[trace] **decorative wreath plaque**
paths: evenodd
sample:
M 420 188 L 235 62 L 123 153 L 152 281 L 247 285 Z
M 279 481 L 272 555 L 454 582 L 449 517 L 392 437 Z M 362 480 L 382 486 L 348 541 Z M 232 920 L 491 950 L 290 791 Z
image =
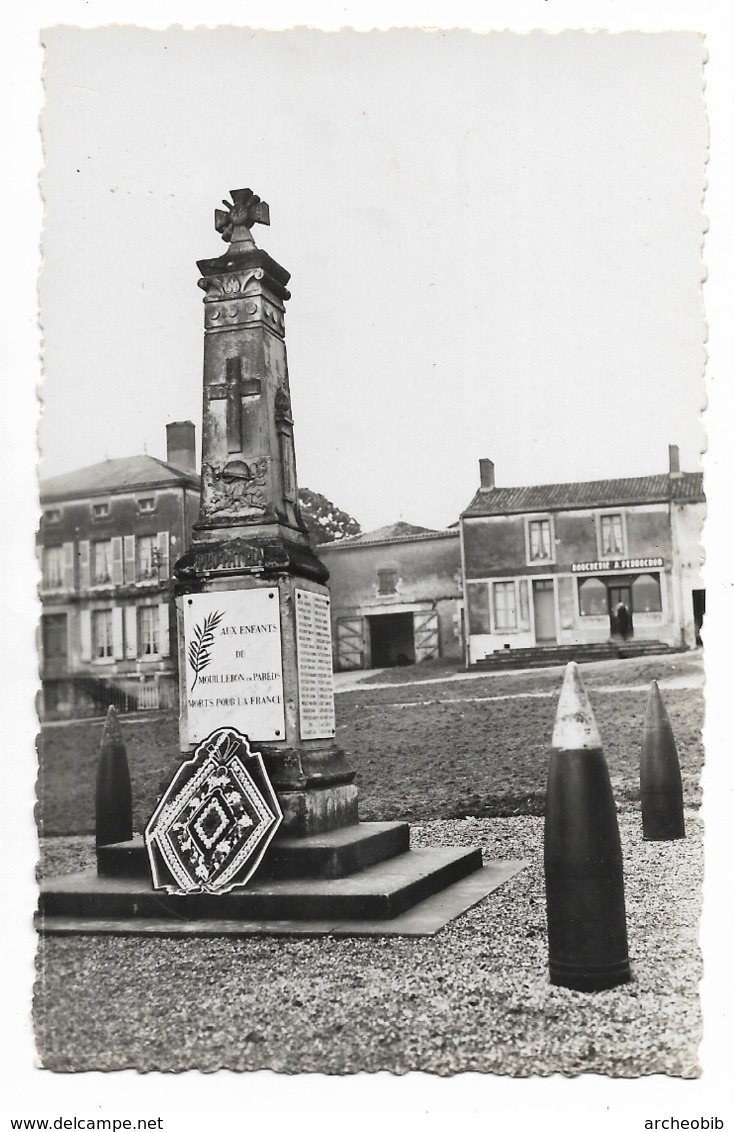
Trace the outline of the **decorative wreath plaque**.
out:
M 149 857 L 154 887 L 179 895 L 203 892 L 221 894 L 246 884 L 257 868 L 282 819 L 282 811 L 264 768 L 261 754 L 250 750 L 248 738 L 231 726 L 216 730 L 199 744 L 193 756 L 178 769 L 146 828 L 145 842 Z

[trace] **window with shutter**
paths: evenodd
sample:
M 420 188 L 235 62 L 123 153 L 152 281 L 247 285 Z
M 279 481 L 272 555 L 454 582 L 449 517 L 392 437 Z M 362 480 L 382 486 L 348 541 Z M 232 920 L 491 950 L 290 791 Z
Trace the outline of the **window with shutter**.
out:
M 138 581 L 146 581 L 155 579 L 157 575 L 158 554 L 157 545 L 157 535 L 143 535 L 137 537 L 137 562 L 136 577 Z
M 63 546 L 49 546 L 44 548 L 43 555 L 42 578 L 44 590 L 62 589 L 64 578 L 64 551 Z
M 519 626 L 521 630 L 528 630 L 530 626 L 529 617 L 529 609 L 528 586 L 527 579 L 522 578 L 518 580 L 519 610 Z M 550 584 L 552 590 L 552 581 Z
M 169 535 L 168 531 L 158 532 L 157 541 L 158 563 L 158 574 L 159 580 L 167 580 L 169 576 Z
M 85 590 L 89 588 L 91 580 L 91 571 L 90 567 L 91 553 L 90 542 L 87 540 L 81 540 L 79 544 L 79 586 L 81 590 Z
M 111 561 L 112 567 L 111 572 L 112 584 L 121 586 L 123 579 L 122 537 L 115 537 L 111 539 L 112 548 L 111 553 Z
M 123 542 L 124 548 L 124 580 L 126 584 L 133 583 L 136 579 L 135 542 L 135 535 L 124 536 Z
M 398 574 L 396 569 L 390 568 L 379 568 L 377 571 L 378 584 L 377 595 L 385 595 L 397 593 Z
M 514 582 L 496 582 L 493 586 L 495 631 L 512 630 L 517 629 L 517 615 Z
M 70 590 L 74 589 L 74 542 L 67 542 L 63 544 L 64 557 L 63 570 L 63 582 L 64 588 Z
M 112 609 L 94 610 L 92 616 L 92 647 L 94 659 L 100 660 L 112 658 L 114 653 Z
M 137 656 L 137 611 L 135 605 L 126 605 L 124 608 L 124 628 L 125 658 L 134 660 Z
M 163 602 L 158 605 L 159 627 L 160 657 L 168 657 L 170 654 L 169 627 L 169 608 L 168 603 Z
M 87 662 L 92 660 L 92 635 L 91 612 L 87 609 L 82 609 L 79 614 L 80 636 L 80 652 L 81 660 Z
M 92 583 L 95 585 L 112 584 L 112 565 L 113 551 L 111 539 L 93 541 L 91 548 L 91 565 Z
M 112 623 L 113 657 L 116 659 L 123 659 L 124 654 L 123 647 L 123 612 L 121 607 L 115 607 L 112 611 Z
M 67 615 L 65 613 L 44 615 L 42 619 L 42 636 L 44 660 L 66 659 L 68 655 Z
M 160 652 L 160 620 L 157 606 L 141 606 L 138 610 L 138 651 L 141 658 L 158 656 Z

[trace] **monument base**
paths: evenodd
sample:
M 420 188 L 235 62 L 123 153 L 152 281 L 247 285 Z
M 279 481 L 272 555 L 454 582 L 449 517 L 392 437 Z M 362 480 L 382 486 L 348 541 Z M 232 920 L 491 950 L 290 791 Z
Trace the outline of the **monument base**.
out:
M 268 920 L 212 918 L 189 920 L 155 917 L 78 918 L 72 915 L 37 916 L 36 927 L 44 935 L 126 935 L 142 937 L 249 937 L 315 937 L 328 936 L 332 938 L 377 937 L 426 937 L 434 935 L 447 924 L 475 905 L 516 874 L 528 862 L 518 861 L 495 861 L 486 865 L 441 891 L 388 920 L 366 919 L 339 920 L 334 918 L 303 920 L 292 919 Z
M 272 843 L 255 877 L 244 887 L 220 895 L 203 893 L 180 896 L 153 889 L 143 838 L 97 849 L 98 872 L 89 871 L 47 881 L 42 885 L 36 928 L 43 933 L 182 934 L 336 934 L 340 935 L 385 934 L 430 935 L 495 889 L 525 866 L 523 861 L 500 861 L 484 866 L 480 848 L 409 849 L 409 825 L 405 822 L 362 823 L 307 837 L 282 837 Z
M 287 835 L 302 838 L 354 825 L 358 819 L 358 788 L 352 784 L 291 791 L 278 790 L 277 795 L 283 815 L 282 832 Z

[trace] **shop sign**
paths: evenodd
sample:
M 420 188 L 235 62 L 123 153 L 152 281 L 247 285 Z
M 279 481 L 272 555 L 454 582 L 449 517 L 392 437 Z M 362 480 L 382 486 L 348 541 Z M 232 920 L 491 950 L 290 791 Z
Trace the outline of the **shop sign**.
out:
M 571 569 L 573 573 L 595 573 L 603 571 L 622 571 L 645 570 L 656 568 L 663 568 L 665 564 L 664 557 L 650 557 L 648 558 L 622 559 L 589 562 L 573 563 Z

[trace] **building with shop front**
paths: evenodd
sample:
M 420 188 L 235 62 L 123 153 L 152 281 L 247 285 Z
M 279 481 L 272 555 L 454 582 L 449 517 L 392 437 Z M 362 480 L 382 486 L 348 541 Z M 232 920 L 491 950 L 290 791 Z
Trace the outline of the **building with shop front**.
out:
M 463 659 L 461 560 L 458 528 L 433 530 L 400 522 L 376 530 L 318 546 L 317 553 L 329 570 L 334 666 L 337 671 L 411 664 L 430 659 Z
M 38 539 L 41 579 L 40 663 L 42 690 L 41 712 L 45 718 L 65 718 L 103 712 L 111 702 L 124 709 L 167 707 L 178 704 L 174 609 L 169 599 L 169 568 L 190 541 L 192 524 L 198 518 L 200 477 L 196 474 L 194 425 L 188 420 L 167 425 L 167 461 L 145 455 L 114 459 L 41 481 L 41 521 Z
M 670 446 L 668 472 L 645 477 L 519 487 L 496 487 L 492 461 L 480 460 L 480 486 L 460 520 L 466 623 L 466 660 L 470 666 L 501 650 L 620 642 L 660 642 L 673 648 L 694 647 L 699 641 L 704 609 L 701 538 L 705 504 L 701 473 L 680 472 L 678 447 Z

